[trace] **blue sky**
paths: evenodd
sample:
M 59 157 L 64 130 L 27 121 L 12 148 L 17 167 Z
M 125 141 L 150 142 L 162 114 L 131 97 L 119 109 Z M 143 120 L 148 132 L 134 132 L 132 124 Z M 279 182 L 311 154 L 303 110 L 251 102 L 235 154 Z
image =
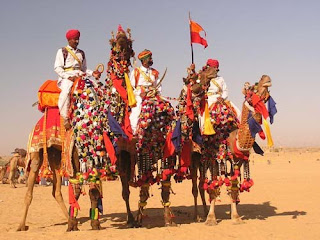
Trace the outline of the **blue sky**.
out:
M 80 48 L 85 50 L 89 68 L 93 69 L 99 62 L 106 63 L 109 56 L 109 40 L 111 31 L 116 31 L 118 24 L 122 24 L 123 28 L 131 28 L 134 41 L 133 46 L 136 53 L 146 48 L 153 52 L 154 66 L 161 73 L 168 67 L 166 78 L 163 83 L 163 96 L 177 97 L 182 85 L 182 77 L 186 75 L 186 68 L 191 62 L 188 16 L 189 10 L 193 20 L 197 22 L 206 30 L 209 47 L 205 49 L 199 45 L 194 45 L 195 62 L 198 69 L 203 66 L 208 58 L 215 58 L 220 60 L 220 73 L 226 81 L 229 89 L 229 98 L 241 108 L 243 98 L 241 91 L 244 82 L 254 83 L 264 74 L 270 75 L 273 81 L 271 94 L 277 103 L 278 112 L 271 129 L 276 146 L 319 146 L 320 140 L 319 110 L 320 68 L 320 2 L 316 1 L 256 0 L 226 1 L 171 1 L 167 0 L 155 1 L 59 1 L 13 1 L 2 1 L 0 12 L 1 51 L 0 68 L 2 89 L 0 105 L 1 109 L 0 128 L 1 138 L 0 155 L 8 154 L 16 147 L 26 148 L 29 133 L 41 115 L 36 108 L 30 107 L 37 99 L 37 90 L 46 79 L 57 79 L 53 66 L 57 49 L 66 45 L 65 32 L 72 27 L 81 30 Z M 261 141 L 262 146 L 267 144 Z M 105 73 L 101 80 L 104 81 Z

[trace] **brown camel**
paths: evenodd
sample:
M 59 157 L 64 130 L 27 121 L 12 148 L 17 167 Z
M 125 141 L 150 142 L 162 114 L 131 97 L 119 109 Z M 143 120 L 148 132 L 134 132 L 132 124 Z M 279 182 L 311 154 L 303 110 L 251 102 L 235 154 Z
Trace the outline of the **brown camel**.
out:
M 186 140 L 192 138 L 194 125 L 199 125 L 198 117 L 200 112 L 200 104 L 204 97 L 207 87 L 209 86 L 210 80 L 213 77 L 217 74 L 216 70 L 212 68 L 208 68 L 204 69 L 197 74 L 196 75 L 195 69 L 195 65 L 193 64 L 187 69 L 188 75 L 184 80 L 185 85 L 180 94 L 178 107 L 179 111 L 179 118 L 181 122 L 182 135 L 184 135 Z M 195 221 L 200 221 L 200 217 L 198 213 L 198 193 L 200 193 L 201 200 L 203 206 L 204 216 L 207 216 L 208 210 L 206 205 L 205 194 L 203 187 L 205 177 L 200 169 L 203 169 L 203 164 L 201 160 L 201 146 L 193 141 L 192 140 L 191 163 L 189 167 L 192 183 L 192 192 L 194 199 L 194 217 L 193 215 Z M 187 90 L 188 86 L 190 86 L 192 97 L 194 119 L 190 119 L 186 114 L 187 98 Z M 200 174 L 198 184 L 198 169 Z
M 16 185 L 15 185 L 19 177 L 18 173 L 17 175 L 18 167 L 20 167 L 25 168 L 25 164 L 26 150 L 22 149 L 16 148 L 13 153 L 13 155 L 10 159 L 8 163 L 1 169 L 1 178 L 0 180 L 4 183 L 6 183 L 8 179 L 9 181 L 9 183 L 12 188 L 16 188 Z
M 248 115 L 250 110 L 252 113 L 252 117 L 258 122 L 260 122 L 262 117 L 260 113 L 254 111 L 254 108 L 247 99 L 243 104 L 240 125 L 238 129 L 230 133 L 228 140 L 229 145 L 233 158 L 231 170 L 235 173 L 236 171 L 240 171 L 241 166 L 244 166 L 243 174 L 243 179 L 250 181 L 249 164 L 249 152 L 255 142 L 255 138 L 251 136 L 251 135 L 248 123 Z M 230 179 L 230 186 L 227 187 L 229 195 L 231 199 L 231 219 L 236 223 L 242 223 L 242 220 L 237 211 L 237 203 L 239 203 L 239 184 L 238 177 Z M 271 87 L 271 80 L 269 76 L 263 75 L 256 87 L 253 87 L 249 90 L 254 91 L 265 103 L 269 97 L 268 87 Z M 217 223 L 215 213 L 214 211 L 217 198 L 220 194 L 220 187 L 216 187 L 218 188 L 210 189 L 208 187 L 208 192 L 211 200 L 209 213 L 206 220 L 206 225 L 216 225 Z M 215 162 L 214 170 L 212 174 L 217 177 L 217 163 Z M 239 149 L 242 154 L 236 153 L 235 146 Z M 242 92 L 246 93 L 246 89 Z M 246 159 L 242 157 L 246 155 Z
M 26 225 L 26 220 L 30 204 L 31 204 L 33 196 L 33 192 L 35 181 L 39 174 L 39 171 L 44 161 L 44 144 L 43 140 L 35 143 L 31 136 L 29 140 L 28 147 L 29 145 L 27 158 L 29 161 L 29 167 L 28 165 L 29 174 L 27 182 L 27 191 L 25 197 L 25 206 L 23 212 L 23 216 L 17 231 L 25 231 L 29 228 Z M 45 154 L 47 155 L 48 165 L 49 165 L 53 175 L 53 187 L 52 194 L 58 203 L 63 213 L 67 220 L 69 219 L 68 212 L 62 197 L 61 189 L 61 185 L 62 181 L 60 173 L 61 161 L 61 140 L 58 134 L 54 137 L 48 138 L 45 144 L 47 146 Z M 59 120 L 59 111 L 57 108 L 53 108 L 44 113 L 48 115 L 46 116 L 54 117 Z M 42 125 L 41 119 L 32 132 L 34 134 L 36 131 L 44 133 L 40 129 L 40 125 Z
M 84 154 L 75 146 L 80 143 L 72 141 L 74 140 L 63 142 L 66 138 L 67 134 L 64 127 L 63 120 L 60 116 L 58 107 L 54 107 L 52 108 L 47 108 L 44 115 L 37 124 L 33 130 L 29 139 L 28 148 L 29 170 L 28 187 L 25 199 L 25 205 L 24 214 L 18 230 L 21 231 L 27 230 L 26 225 L 26 219 L 29 207 L 32 200 L 33 191 L 35 180 L 41 169 L 41 175 L 46 176 L 52 173 L 53 181 L 53 189 L 52 194 L 60 206 L 68 222 L 68 227 L 67 231 L 78 230 L 76 216 L 77 211 L 72 211 L 70 218 L 67 209 L 64 203 L 61 191 L 62 175 L 64 175 L 66 164 L 66 160 L 71 161 L 72 169 L 70 172 L 72 178 L 75 178 L 76 174 L 80 172 L 79 154 Z M 101 189 L 101 184 L 91 184 L 89 193 L 94 212 L 97 207 L 97 201 L 93 200 L 100 198 L 100 193 L 97 198 L 97 192 L 102 192 L 93 190 L 91 189 Z M 73 190 L 76 200 L 79 198 L 81 192 L 80 183 L 72 183 L 70 179 L 70 186 L 74 186 Z M 99 219 L 91 218 L 91 225 L 93 229 L 100 229 Z M 72 155 L 71 159 L 66 157 L 69 153 L 65 152 L 65 149 L 71 150 Z M 81 100 L 81 98 L 72 97 L 72 102 Z M 89 88 L 85 83 L 83 86 L 86 92 Z M 91 86 L 89 79 L 84 80 Z M 75 82 L 78 83 L 83 79 L 80 79 Z M 68 133 L 74 132 L 72 128 Z M 72 147 L 65 145 L 67 144 L 72 144 Z M 97 212 L 92 215 L 97 216 Z M 93 145 L 93 149 L 97 146 Z M 92 88 L 90 91 L 94 91 Z
M 105 91 L 105 98 L 102 104 L 105 104 L 104 109 L 107 109 L 108 116 L 104 116 L 104 131 L 105 135 L 112 143 L 117 145 L 117 150 L 114 154 L 116 159 L 111 160 L 111 164 L 115 164 L 120 176 L 122 187 L 122 197 L 125 202 L 127 214 L 127 227 L 135 227 L 135 221 L 130 208 L 129 199 L 130 194 L 129 183 L 132 182 L 134 176 L 135 162 L 135 142 L 130 140 L 130 130 L 128 133 L 128 121 L 129 115 L 128 111 L 130 102 L 129 102 L 127 97 L 123 96 L 123 92 L 127 92 L 129 87 L 126 82 L 126 75 L 129 74 L 129 68 L 131 65 L 130 59 L 135 56 L 132 47 L 132 42 L 130 28 L 125 32 L 120 25 L 115 37 L 113 31 L 111 40 L 110 38 L 111 53 L 107 66 L 107 73 Z M 121 129 L 126 129 L 125 136 L 114 129 L 109 123 L 111 117 Z M 110 156 L 113 154 L 108 149 L 107 150 Z

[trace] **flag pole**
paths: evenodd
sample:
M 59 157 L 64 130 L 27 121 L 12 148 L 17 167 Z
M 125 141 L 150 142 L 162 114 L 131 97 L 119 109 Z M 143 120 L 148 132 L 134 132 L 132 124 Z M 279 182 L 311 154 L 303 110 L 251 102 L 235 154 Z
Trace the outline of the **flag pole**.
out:
M 190 38 L 191 52 L 192 60 L 192 64 L 194 64 L 194 60 L 193 47 L 192 43 L 191 28 L 191 21 L 190 23 L 191 19 L 190 12 L 189 10 L 189 22 L 190 34 Z

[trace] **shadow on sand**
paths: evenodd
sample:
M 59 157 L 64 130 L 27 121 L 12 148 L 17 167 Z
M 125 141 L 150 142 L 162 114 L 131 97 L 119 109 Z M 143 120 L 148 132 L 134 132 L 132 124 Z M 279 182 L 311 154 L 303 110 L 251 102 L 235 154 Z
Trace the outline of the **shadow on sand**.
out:
M 271 205 L 270 202 L 265 202 L 261 204 L 238 204 L 238 212 L 244 221 L 245 220 L 255 219 L 264 220 L 271 217 L 284 216 L 290 216 L 294 219 L 307 214 L 305 211 L 291 211 L 276 213 L 277 207 Z M 146 215 L 143 221 L 143 228 L 149 228 L 164 227 L 163 209 L 157 208 L 147 208 L 144 212 Z M 178 206 L 176 207 L 170 207 L 175 217 L 174 221 L 178 224 L 189 224 L 194 223 L 193 216 L 194 206 Z M 100 220 L 101 224 L 107 222 L 111 222 L 110 224 L 112 228 L 123 229 L 127 228 L 126 223 L 126 218 L 127 216 L 125 212 L 121 213 L 110 213 L 104 214 L 100 216 Z M 218 221 L 226 220 L 230 219 L 230 204 L 224 204 L 222 205 L 217 205 L 215 211 Z M 90 221 L 90 217 L 80 217 L 78 219 L 80 224 Z M 203 215 L 203 210 L 202 206 L 198 206 L 198 210 L 202 218 L 202 222 L 204 222 L 205 218 Z M 67 225 L 67 222 L 50 225 L 52 226 Z M 137 212 L 133 212 L 134 217 Z M 101 228 L 105 230 L 105 227 Z
M 278 213 L 276 207 L 271 205 L 270 202 L 265 202 L 261 204 L 238 204 L 238 212 L 240 216 L 244 216 L 241 219 L 246 220 L 254 219 L 265 220 L 270 217 L 285 216 L 290 216 L 294 219 L 307 214 L 305 211 L 290 211 Z M 147 215 L 143 220 L 143 227 L 147 228 L 164 227 L 163 209 L 157 208 L 148 208 L 143 212 Z M 178 206 L 176 207 L 170 207 L 175 217 L 174 221 L 178 224 L 189 224 L 194 223 L 193 216 L 194 206 Z M 108 214 L 108 213 L 101 216 L 100 220 L 102 224 L 107 221 L 111 221 L 110 225 L 115 228 L 121 229 L 126 228 L 126 213 L 114 213 Z M 224 205 L 217 205 L 215 211 L 218 221 L 230 219 L 230 207 L 229 203 Z M 202 222 L 204 222 L 206 216 L 203 216 L 203 210 L 201 205 L 198 210 L 202 218 Z M 78 220 L 82 223 L 91 220 L 87 217 L 83 217 Z M 133 212 L 134 216 L 136 215 L 136 212 Z

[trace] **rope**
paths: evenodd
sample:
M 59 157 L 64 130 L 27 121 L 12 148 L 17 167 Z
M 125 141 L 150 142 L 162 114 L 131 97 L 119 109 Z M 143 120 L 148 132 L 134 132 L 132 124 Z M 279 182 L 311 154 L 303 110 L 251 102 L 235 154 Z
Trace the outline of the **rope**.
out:
M 43 168 L 44 170 L 48 169 L 48 162 L 47 145 L 46 131 L 47 121 L 47 109 L 46 107 L 44 115 L 43 128 L 43 132 L 42 130 L 43 134 Z M 42 173 L 43 175 L 43 172 Z

